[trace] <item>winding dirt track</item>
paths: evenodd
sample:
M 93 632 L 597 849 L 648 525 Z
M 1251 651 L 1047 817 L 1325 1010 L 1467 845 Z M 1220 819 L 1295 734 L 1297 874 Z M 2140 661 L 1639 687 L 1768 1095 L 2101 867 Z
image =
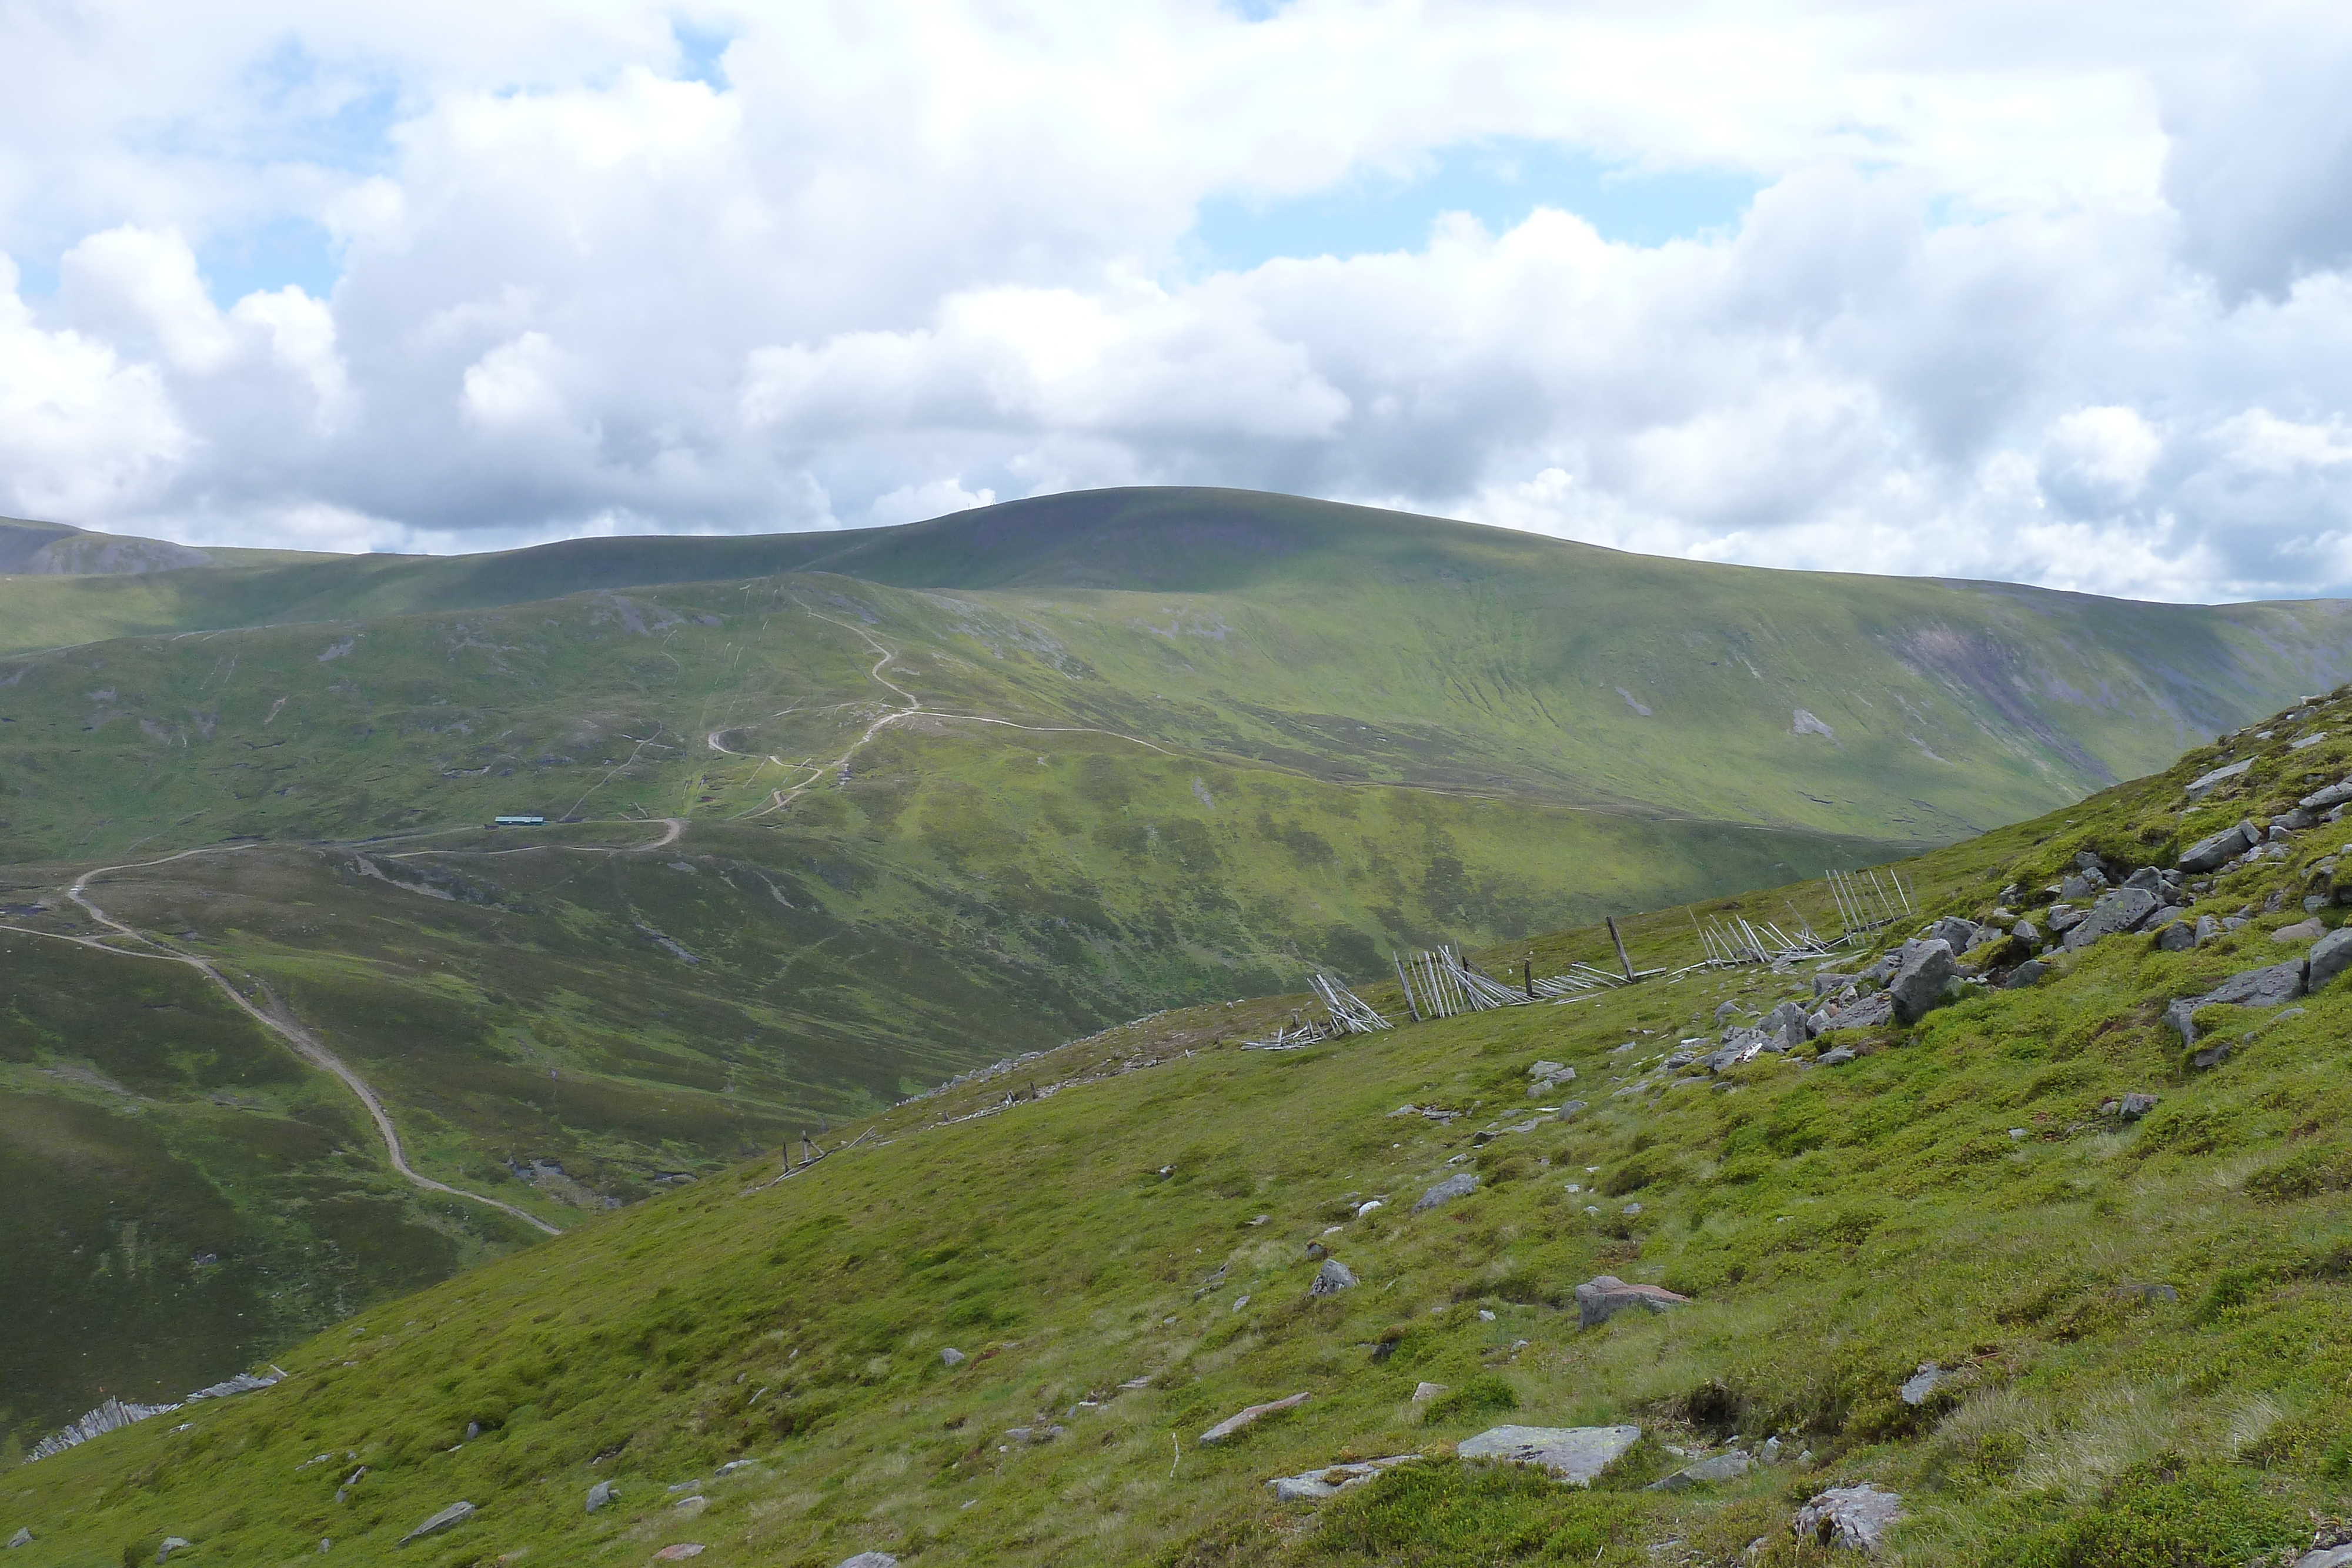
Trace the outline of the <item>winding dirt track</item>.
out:
M 179 950 L 145 935 L 108 914 L 87 894 L 92 880 L 117 872 L 163 864 L 199 854 L 236 852 L 247 846 L 193 850 L 147 862 L 94 868 L 85 873 L 67 890 L 67 896 L 104 927 L 155 950 L 148 953 L 131 952 L 82 937 L 12 925 L 4 928 L 61 940 L 125 956 L 176 962 L 199 971 L 237 1008 L 286 1042 L 302 1060 L 339 1079 L 364 1108 L 380 1134 L 391 1167 L 415 1187 L 472 1201 L 500 1211 L 553 1237 L 563 1231 L 516 1206 L 446 1185 L 417 1172 L 409 1164 L 396 1129 L 381 1098 L 355 1071 L 299 1023 L 264 1010 L 240 992 L 209 960 Z M 680 825 L 673 824 L 673 831 L 660 842 L 672 842 Z

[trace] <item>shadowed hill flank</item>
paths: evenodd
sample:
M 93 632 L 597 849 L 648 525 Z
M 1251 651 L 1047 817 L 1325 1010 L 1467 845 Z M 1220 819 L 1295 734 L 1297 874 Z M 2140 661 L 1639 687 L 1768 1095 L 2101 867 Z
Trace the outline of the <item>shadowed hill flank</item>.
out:
M 2338 1541 L 2352 1332 L 2343 1084 L 2352 1005 L 2336 872 L 2351 845 L 2352 699 L 2338 696 L 2192 753 L 2168 771 L 1908 862 L 1916 915 L 1804 960 L 1668 973 L 1564 1003 L 1504 1008 L 1288 1051 L 1247 1051 L 1299 998 L 1164 1014 L 1001 1069 L 833 1134 L 814 1164 L 764 1158 L 378 1309 L 275 1358 L 285 1382 L 133 1425 L 0 1477 L 0 1530 L 25 1529 L 28 1564 L 152 1560 L 167 1535 L 221 1559 L 411 1562 L 680 1558 L 831 1568 L 861 1551 L 919 1564 L 1828 1564 L 1842 1528 L 1914 1568 L 2284 1563 Z M 1623 921 L 1637 963 L 1671 971 L 1702 957 L 1693 923 L 1742 915 L 1839 929 L 1819 883 Z M 1480 955 L 1491 973 L 1609 960 L 1608 935 L 1584 928 Z M 2294 985 L 2231 989 L 2235 977 L 2285 969 Z M 1394 985 L 1360 988 L 1385 1013 L 1402 1012 Z M 1584 1486 L 1509 1455 L 1551 1456 Z

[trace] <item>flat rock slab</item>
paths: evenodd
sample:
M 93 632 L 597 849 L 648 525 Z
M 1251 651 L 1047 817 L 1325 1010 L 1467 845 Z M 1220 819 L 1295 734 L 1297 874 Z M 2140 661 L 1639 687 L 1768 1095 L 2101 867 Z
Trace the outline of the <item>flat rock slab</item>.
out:
M 1336 1465 L 1297 1476 L 1273 1479 L 1266 1482 L 1281 1501 L 1304 1501 L 1321 1500 L 1371 1479 L 1387 1469 L 1422 1459 L 1422 1455 L 1409 1454 Z
M 1571 1485 L 1586 1486 L 1638 1442 L 1642 1428 L 1631 1425 L 1597 1427 L 1549 1428 L 1511 1426 L 1495 1427 L 1461 1443 L 1455 1451 L 1463 1458 L 1495 1458 L 1508 1462 L 1540 1466 Z
M 2296 1560 L 2294 1568 L 2352 1568 L 2352 1543 L 2310 1552 Z
M 1312 1396 L 1309 1392 L 1300 1392 L 1286 1398 L 1247 1407 L 1202 1433 L 1198 1440 L 1202 1445 L 1213 1445 L 1224 1441 L 1268 1415 L 1297 1408 Z
M 707 1548 L 702 1543 L 683 1542 L 667 1545 L 653 1554 L 655 1561 L 678 1561 L 689 1559 L 700 1555 Z
M 1880 1551 L 1885 1531 L 1903 1516 L 1901 1495 L 1865 1483 L 1853 1488 L 1832 1489 L 1820 1493 L 1798 1510 L 1793 1524 L 1794 1533 L 1828 1548 L 1860 1551 L 1875 1556 Z
M 899 1568 L 899 1561 L 895 1555 L 879 1552 L 864 1552 L 844 1561 L 837 1568 Z
M 1602 1275 L 1576 1287 L 1574 1294 L 1580 1312 L 1580 1330 L 1600 1325 L 1620 1312 L 1635 1308 L 1660 1313 L 1686 1303 L 1690 1299 L 1654 1285 L 1627 1282 L 1614 1276 Z
M 1906 1405 L 1915 1406 L 1924 1404 L 1940 1385 L 1955 1375 L 1931 1362 L 1920 1364 L 1914 1375 L 1900 1386 L 1899 1396 Z
M 1413 1214 L 1465 1197 L 1477 1191 L 1477 1176 L 1468 1171 L 1462 1171 L 1456 1176 L 1451 1176 L 1422 1194 L 1413 1207 Z
M 2180 1035 L 2185 1045 L 2195 1045 L 2197 1035 L 2193 1019 L 2196 1010 L 2210 1005 L 2232 1005 L 2257 1008 L 2279 1006 L 2304 994 L 2306 963 L 2297 959 L 2238 973 L 2202 996 L 2181 998 L 2168 1005 L 2163 1019 Z
M 432 1515 L 401 1539 L 396 1544 L 404 1545 L 412 1541 L 447 1530 L 469 1519 L 478 1510 L 469 1501 L 460 1500 Z
M 1644 1490 L 1655 1491 L 1681 1491 L 1698 1485 L 1716 1484 L 1737 1479 L 1746 1475 L 1755 1463 L 1748 1454 L 1737 1448 L 1694 1463 L 1657 1481 L 1649 1484 Z

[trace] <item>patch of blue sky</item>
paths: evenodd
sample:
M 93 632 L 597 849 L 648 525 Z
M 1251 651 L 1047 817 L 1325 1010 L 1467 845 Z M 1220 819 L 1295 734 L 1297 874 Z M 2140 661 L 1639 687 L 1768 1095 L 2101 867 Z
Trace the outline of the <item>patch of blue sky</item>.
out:
M 274 291 L 293 284 L 315 298 L 328 298 L 341 272 L 341 256 L 332 235 L 324 225 L 308 218 L 289 215 L 208 237 L 195 247 L 199 271 L 214 301 L 224 308 L 250 293 Z
M 700 27 L 673 17 L 670 27 L 680 55 L 677 79 L 696 81 L 721 92 L 729 86 L 724 78 L 723 54 L 733 40 L 731 33 Z
M 1496 234 L 1516 226 L 1539 206 L 1574 212 L 1611 241 L 1649 246 L 1736 228 L 1764 182 L 1749 174 L 1728 172 L 1640 172 L 1612 165 L 1586 153 L 1541 142 L 1477 143 L 1447 149 L 1409 176 L 1360 172 L 1338 187 L 1307 195 L 1265 202 L 1230 195 L 1204 201 L 1196 215 L 1192 249 L 1212 267 L 1244 269 L 1279 256 L 1348 256 L 1422 249 L 1440 214 L 1465 212 Z
M 395 156 L 392 135 L 402 109 L 396 86 L 389 78 L 324 64 L 297 40 L 289 39 L 255 65 L 245 76 L 246 100 L 257 110 L 239 134 L 236 152 L 256 162 L 302 162 L 355 173 L 388 172 Z

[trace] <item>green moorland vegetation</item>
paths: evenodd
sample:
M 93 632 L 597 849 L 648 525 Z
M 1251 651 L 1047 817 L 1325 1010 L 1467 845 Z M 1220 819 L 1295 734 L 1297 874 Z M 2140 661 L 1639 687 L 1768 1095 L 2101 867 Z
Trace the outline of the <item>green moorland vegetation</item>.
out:
M 61 936 L 129 946 L 64 894 L 86 872 L 97 906 L 310 1030 L 380 1093 L 419 1172 L 565 1227 L 998 1059 L 1066 1040 L 1151 1009 L 1295 989 L 1313 967 L 1363 980 L 1399 946 L 1501 940 L 1864 864 L 2050 809 L 2352 669 L 2352 622 L 2333 603 L 2199 608 L 2122 603 L 2011 587 L 1780 573 L 1653 559 L 1437 520 L 1232 491 L 1113 491 L 1016 503 L 899 528 L 751 538 L 599 539 L 455 559 L 217 552 L 205 567 L 0 577 L 0 1151 L 13 1199 L 0 1223 L 0 1440 L 25 1441 L 109 1393 L 166 1398 L 348 1312 L 529 1239 L 522 1221 L 397 1179 L 358 1103 L 186 967 L 93 952 Z M 79 563 L 154 565 L 93 535 L 0 526 L 0 565 L 68 544 Z M 475 825 L 512 810 L 558 821 L 491 834 Z
M 173 1561 L 625 1562 L 693 1544 L 703 1561 L 821 1566 L 874 1549 L 912 1563 L 1795 1563 L 1825 1560 L 1789 1530 L 1794 1506 L 1829 1485 L 1872 1480 L 1905 1500 L 1885 1555 L 1906 1564 L 2240 1567 L 2343 1536 L 2352 1401 L 2352 1179 L 2343 985 L 2263 1011 L 2210 1008 L 2197 1022 L 2229 1055 L 2200 1068 L 2159 1017 L 2168 1002 L 2303 951 L 2306 898 L 2332 925 L 2348 826 L 2319 826 L 2193 890 L 2192 913 L 2243 920 L 2182 952 L 2129 933 L 2053 956 L 2039 986 L 1969 988 L 1913 1024 L 1839 1032 L 1714 1074 L 1664 1065 L 1676 1043 L 1812 989 L 1810 965 L 1663 974 L 1590 998 L 1454 1018 L 1281 1054 L 1242 1050 L 1299 997 L 1162 1013 L 835 1130 L 827 1156 L 786 1179 L 766 1156 L 379 1307 L 276 1355 L 283 1384 L 139 1425 L 0 1477 L 0 1530 L 28 1530 L 27 1565 L 152 1561 L 166 1535 L 191 1542 Z M 2166 772 L 1909 861 L 1920 916 L 1990 917 L 2009 883 L 2034 905 L 2086 850 L 2119 873 L 2247 818 L 2260 826 L 2352 768 L 2352 693 L 2192 752 Z M 1642 1426 L 1643 1440 L 1589 1490 L 1453 1454 L 1463 1438 L 1498 1423 Z M 1639 963 L 1669 969 L 1698 958 L 1692 915 L 1794 912 L 1835 929 L 1818 883 L 1621 922 Z M 1579 1331 L 1572 1287 L 1603 1271 L 1685 1293 L 1690 1305 Z M 1643 1490 L 1696 1451 L 1770 1436 L 1782 1456 L 1735 1480 L 1671 1493 Z M 1265 1483 L 1353 1458 L 1421 1457 L 1323 1503 L 1279 1503 Z M 1489 969 L 1608 961 L 1606 936 L 1588 927 L 1488 950 Z M 1307 1402 L 1213 1448 L 1199 1435 L 1242 1406 L 1303 1393 Z M 1909 921 L 1839 952 L 1841 973 L 1914 934 Z M 1957 1375 L 1915 1406 L 1896 1391 L 1927 1361 Z M 1478 1191 L 1415 1213 L 1429 1186 L 1467 1169 Z M 461 1499 L 473 1516 L 402 1549 L 401 1536 Z M 1310 1297 L 1322 1250 L 1353 1270 L 1351 1288 Z M 1529 1098 L 1537 1060 L 1574 1066 L 1576 1081 Z M 2252 767 L 2192 800 L 2186 781 L 2236 759 Z M 2157 1097 L 2135 1121 L 2101 1108 L 2127 1092 Z

